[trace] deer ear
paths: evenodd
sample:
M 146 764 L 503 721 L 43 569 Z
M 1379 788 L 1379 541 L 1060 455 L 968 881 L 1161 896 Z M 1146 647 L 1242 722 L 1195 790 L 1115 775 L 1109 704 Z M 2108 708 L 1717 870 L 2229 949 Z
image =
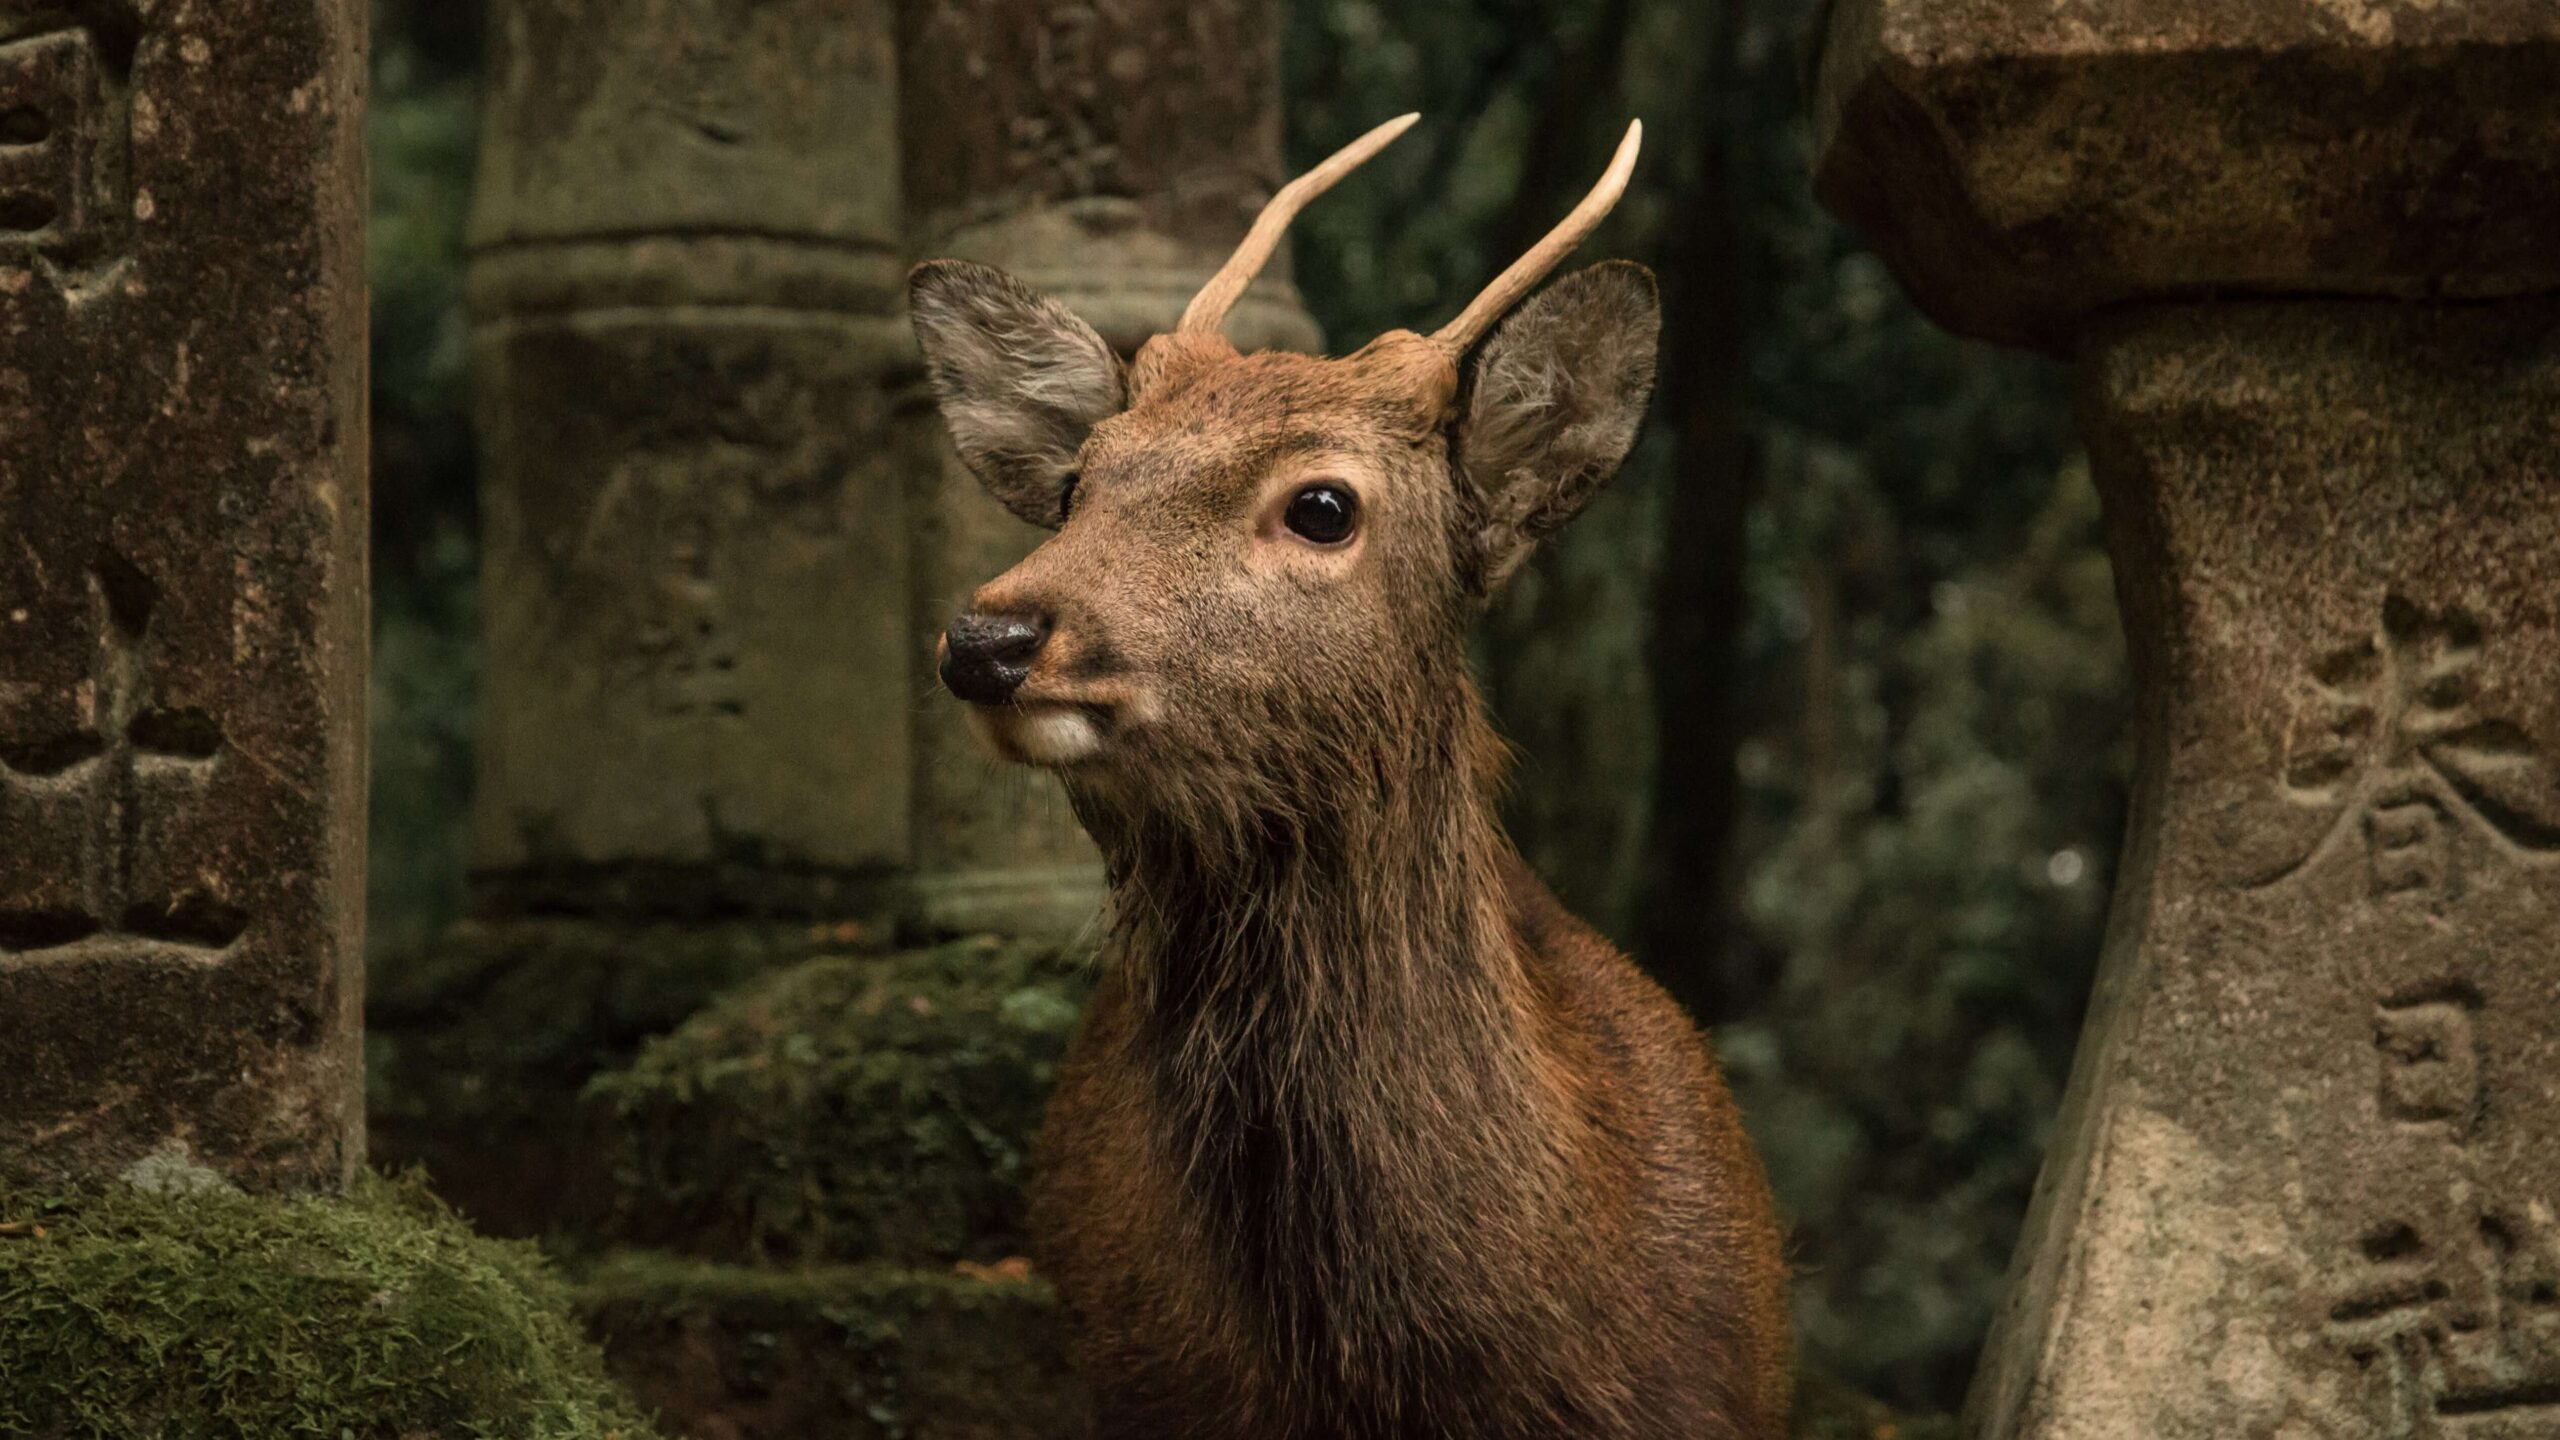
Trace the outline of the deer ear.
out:
M 1541 540 L 1572 519 L 1619 466 L 1634 442 L 1652 389 L 1660 324 L 1659 300 L 1652 273 L 1633 262 L 1613 261 L 1582 270 L 1555 283 L 1515 311 L 1482 346 L 1470 370 L 1467 401 L 1456 440 L 1456 456 L 1481 518 L 1478 580 L 1487 593 L 1500 586 Z
M 1060 305 L 992 266 L 937 259 L 916 267 L 909 280 L 909 309 L 943 417 L 964 461 L 990 493 L 1023 519 L 1054 530 L 1061 524 L 1064 489 L 1090 428 L 1126 406 L 1125 377 L 1120 359 L 1092 328 Z

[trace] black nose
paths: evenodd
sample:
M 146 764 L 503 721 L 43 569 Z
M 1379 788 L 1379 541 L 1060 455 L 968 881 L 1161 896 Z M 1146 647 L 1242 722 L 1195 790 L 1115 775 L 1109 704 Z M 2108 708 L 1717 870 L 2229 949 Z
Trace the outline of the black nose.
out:
M 1050 635 L 1050 621 L 1046 615 L 971 613 L 960 614 L 948 628 L 939 669 L 942 681 L 955 696 L 975 704 L 990 705 L 1006 703 L 1025 680 L 1032 662 Z

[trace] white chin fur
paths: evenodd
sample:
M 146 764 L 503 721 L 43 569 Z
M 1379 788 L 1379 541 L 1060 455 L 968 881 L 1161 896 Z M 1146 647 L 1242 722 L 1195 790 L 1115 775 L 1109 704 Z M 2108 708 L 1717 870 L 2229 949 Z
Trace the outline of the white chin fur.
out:
M 1103 741 L 1100 729 L 1086 712 L 1072 708 L 1035 706 L 986 716 L 989 726 L 1000 733 L 1000 745 L 1025 763 L 1060 767 L 1088 759 L 1100 750 Z

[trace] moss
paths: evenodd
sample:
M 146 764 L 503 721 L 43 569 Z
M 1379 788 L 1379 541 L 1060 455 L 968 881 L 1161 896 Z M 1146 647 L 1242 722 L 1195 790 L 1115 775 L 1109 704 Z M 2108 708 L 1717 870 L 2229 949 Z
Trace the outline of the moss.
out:
M 850 927 L 758 924 L 626 925 L 562 918 L 460 924 L 432 945 L 385 959 L 369 977 L 367 1052 L 369 1117 L 374 1155 L 389 1165 L 424 1164 L 438 1190 L 490 1231 L 539 1235 L 575 1222 L 600 1186 L 590 1136 L 577 1119 L 576 1098 L 596 1073 L 626 1063 L 647 1039 L 671 1029 L 722 992 L 823 951 L 862 947 L 867 936 Z
M 1041 1281 L 872 1264 L 776 1272 L 644 1253 L 608 1259 L 579 1283 L 580 1302 L 614 1369 L 678 1428 L 748 1440 L 791 1440 L 822 1434 L 854 1440 L 1067 1440 L 1087 1433 L 1087 1404 L 1067 1358 L 1064 1330 L 1050 1290 Z
M 655 1433 L 604 1375 L 594 1348 L 576 1332 L 563 1286 L 528 1246 L 479 1238 L 414 1182 L 365 1177 L 345 1198 L 256 1199 L 218 1185 L 156 1194 L 120 1186 L 46 1196 L 0 1192 L 0 1434 L 40 1437 L 152 1437 L 156 1440 L 264 1440 L 301 1435 L 346 1440 L 494 1437 L 518 1440 L 647 1440 Z
M 1790 1433 L 1795 1440 L 1956 1440 L 1958 1430 L 1953 1416 L 1914 1417 L 1897 1414 L 1888 1406 L 1848 1388 L 1826 1375 L 1810 1372 L 1800 1375 Z
M 628 1069 L 599 1077 L 591 1091 L 611 1116 L 616 1201 L 608 1231 L 622 1240 L 720 1258 L 770 1260 L 890 1259 L 912 1264 L 999 1259 L 1022 1250 L 1021 1194 L 1030 1142 L 1084 993 L 1084 966 L 1052 946 L 979 939 L 881 957 L 820 959 L 747 986 L 648 1047 Z
M 668 1030 L 731 987 L 820 953 L 863 949 L 864 932 L 850 927 L 752 924 L 636 925 L 550 918 L 458 925 L 434 944 L 385 960 L 369 975 L 368 1016 L 376 1081 L 403 1082 L 377 1087 L 374 1110 L 392 1116 L 552 1114 L 548 1094 L 579 1089 L 595 1072 L 625 1062 L 644 1040 Z M 547 1081 L 530 1097 L 499 1081 Z

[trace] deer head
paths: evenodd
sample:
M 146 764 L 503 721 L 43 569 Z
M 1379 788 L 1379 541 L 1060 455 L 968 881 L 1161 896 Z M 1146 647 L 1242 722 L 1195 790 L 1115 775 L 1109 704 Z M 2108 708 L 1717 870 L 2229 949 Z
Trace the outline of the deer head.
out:
M 1586 269 L 1519 303 L 1596 226 L 1626 187 L 1642 134 L 1632 125 L 1596 190 L 1437 334 L 1392 331 L 1343 359 L 1235 351 L 1218 328 L 1300 208 L 1409 127 L 1412 115 L 1380 127 L 1277 192 L 1233 257 L 1189 305 L 1176 330 L 1149 340 L 1126 365 L 1085 322 L 995 268 L 945 259 L 920 266 L 911 278 L 911 313 L 957 450 L 997 500 L 1056 535 L 978 593 L 942 640 L 940 675 L 1003 756 L 1063 771 L 1079 804 L 1111 794 L 1241 825 L 1252 815 L 1305 810 L 1329 787 L 1393 788 L 1411 765 L 1474 775 L 1494 764 L 1465 670 L 1465 627 L 1538 542 L 1578 512 L 1631 447 L 1651 387 L 1660 314 L 1650 272 L 1624 261 Z

